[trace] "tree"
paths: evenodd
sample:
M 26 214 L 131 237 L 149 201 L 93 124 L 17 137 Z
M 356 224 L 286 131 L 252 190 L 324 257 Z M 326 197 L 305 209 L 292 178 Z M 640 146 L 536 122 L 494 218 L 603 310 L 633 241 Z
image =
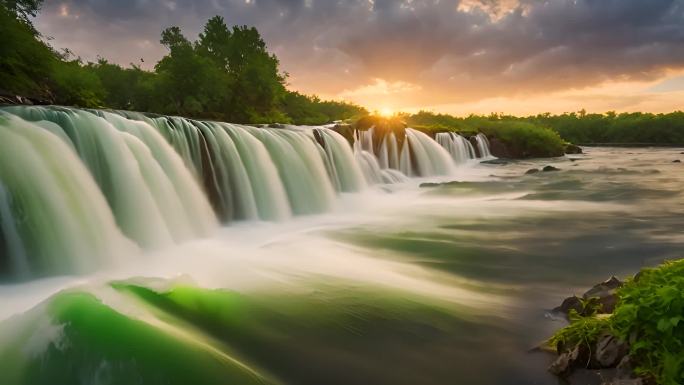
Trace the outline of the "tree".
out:
M 53 65 L 57 60 L 55 53 L 44 43 L 38 39 L 38 35 L 25 16 L 31 12 L 35 12 L 38 8 L 31 8 L 31 3 L 36 7 L 41 2 L 33 1 L 26 2 L 20 1 L 10 1 L 0 0 L 0 36 L 2 36 L 2 44 L 0 44 L 0 85 L 6 91 L 16 94 L 30 96 L 49 97 L 47 81 L 50 76 Z
M 35 17 L 42 6 L 43 0 L 0 0 L 0 6 L 4 8 L 15 15 L 19 19 L 25 22 L 26 24 L 31 25 L 29 17 Z

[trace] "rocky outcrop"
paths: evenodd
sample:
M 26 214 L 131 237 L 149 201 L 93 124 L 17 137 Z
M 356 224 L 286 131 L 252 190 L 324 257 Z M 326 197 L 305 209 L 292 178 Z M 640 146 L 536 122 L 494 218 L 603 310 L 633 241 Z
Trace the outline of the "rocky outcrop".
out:
M 598 372 L 598 376 L 603 379 L 602 385 L 642 385 L 647 384 L 645 380 L 636 376 L 633 370 L 629 342 L 620 339 L 607 329 L 593 341 L 583 341 L 573 346 L 555 346 L 558 356 L 551 364 L 548 369 L 553 374 L 563 378 L 565 382 L 571 385 L 581 383 L 573 381 L 573 374 L 577 371 L 591 371 Z M 567 317 L 573 311 L 582 316 L 590 316 L 596 314 L 609 314 L 614 311 L 617 300 L 617 290 L 625 284 L 614 276 L 609 279 L 594 286 L 585 292 L 582 297 L 572 296 L 565 299 L 553 312 L 562 313 Z
M 23 96 L 14 94 L 0 89 L 0 105 L 6 104 L 15 105 L 45 105 L 52 104 L 55 102 L 49 98 L 27 96 Z
M 581 154 L 583 153 L 582 148 L 578 146 L 571 143 L 567 143 L 565 146 L 565 153 L 568 154 Z
M 538 158 L 559 157 L 564 155 L 563 151 L 556 153 L 550 153 L 548 149 L 541 149 L 536 151 L 532 148 L 526 148 L 522 146 L 504 142 L 496 136 L 488 135 L 489 146 L 491 154 L 497 158 L 518 159 Z M 571 154 L 578 154 L 582 153 L 581 147 L 569 144 L 565 147 L 565 152 Z M 477 145 L 474 137 L 469 139 L 477 151 Z
M 572 309 L 582 316 L 586 316 L 592 314 L 609 314 L 613 312 L 617 303 L 617 290 L 625 284 L 614 276 L 609 279 L 596 285 L 584 293 L 581 298 L 576 296 L 572 296 L 567 298 L 557 307 L 551 311 L 562 314 L 567 317 Z
M 518 158 L 517 154 L 511 151 L 508 146 L 499 139 L 495 137 L 488 137 L 490 147 L 490 151 L 492 155 L 498 158 L 502 158 L 513 159 Z M 476 144 L 474 148 L 477 148 Z

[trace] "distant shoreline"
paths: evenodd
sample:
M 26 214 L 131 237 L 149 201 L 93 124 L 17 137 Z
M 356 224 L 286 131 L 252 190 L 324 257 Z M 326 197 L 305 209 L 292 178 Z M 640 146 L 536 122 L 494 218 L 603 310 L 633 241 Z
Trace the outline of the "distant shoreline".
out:
M 684 147 L 684 143 L 579 143 L 576 145 L 586 147 L 624 147 L 631 148 L 652 147 L 671 148 Z

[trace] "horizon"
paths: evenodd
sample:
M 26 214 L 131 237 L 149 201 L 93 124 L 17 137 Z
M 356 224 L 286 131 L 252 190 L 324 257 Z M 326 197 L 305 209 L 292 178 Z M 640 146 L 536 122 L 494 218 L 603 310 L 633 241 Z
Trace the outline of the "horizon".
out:
M 222 15 L 230 25 L 254 25 L 261 32 L 269 48 L 280 60 L 281 70 L 290 74 L 288 84 L 291 89 L 329 99 L 353 102 L 373 111 L 415 112 L 425 110 L 461 116 L 495 113 L 524 116 L 548 112 L 554 114 L 584 110 L 589 113 L 622 112 L 645 112 L 660 113 L 680 110 L 684 86 L 684 8 L 679 0 L 660 0 L 652 2 L 627 1 L 555 0 L 544 2 L 521 0 L 404 1 L 400 2 L 348 0 L 334 3 L 312 0 L 290 1 L 209 1 L 205 2 L 155 1 L 110 4 L 91 0 L 70 0 L 47 2 L 35 20 L 36 27 L 56 49 L 68 48 L 77 56 L 91 62 L 100 57 L 125 66 L 136 64 L 150 70 L 166 52 L 158 39 L 163 28 L 177 25 L 193 40 L 206 20 L 214 15 Z

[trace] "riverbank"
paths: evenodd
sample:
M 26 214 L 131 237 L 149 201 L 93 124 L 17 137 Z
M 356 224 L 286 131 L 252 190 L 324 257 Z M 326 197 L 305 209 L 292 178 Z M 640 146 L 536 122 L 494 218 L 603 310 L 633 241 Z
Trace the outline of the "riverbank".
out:
M 583 372 L 592 371 L 604 380 L 603 384 L 639 385 L 644 384 L 681 384 L 684 379 L 684 259 L 665 263 L 657 267 L 643 269 L 624 283 L 614 277 L 595 286 L 581 297 L 568 297 L 554 312 L 563 314 L 571 322 L 568 326 L 556 332 L 548 342 L 548 347 L 556 351 L 558 357 L 549 368 L 552 373 L 568 380 L 571 384 L 580 383 L 574 380 Z

